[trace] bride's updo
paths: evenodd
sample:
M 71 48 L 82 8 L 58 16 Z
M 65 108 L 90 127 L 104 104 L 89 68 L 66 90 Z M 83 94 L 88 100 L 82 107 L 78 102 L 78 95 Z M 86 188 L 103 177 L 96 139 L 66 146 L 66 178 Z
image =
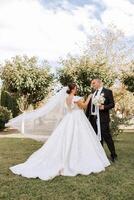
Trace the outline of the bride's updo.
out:
M 66 92 L 68 93 L 66 94 L 70 94 L 75 87 L 76 87 L 78 86 L 74 83 L 72 83 L 68 85 L 68 88 Z

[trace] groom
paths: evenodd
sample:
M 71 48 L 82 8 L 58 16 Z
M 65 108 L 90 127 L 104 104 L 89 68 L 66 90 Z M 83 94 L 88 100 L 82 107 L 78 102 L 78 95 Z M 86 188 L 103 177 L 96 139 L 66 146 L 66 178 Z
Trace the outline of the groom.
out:
M 99 78 L 98 78 L 91 80 L 91 85 L 92 87 L 95 91 L 89 103 L 86 111 L 86 115 L 94 129 L 97 135 L 100 131 L 101 140 L 101 144 L 103 145 L 103 141 L 105 141 L 111 153 L 111 160 L 114 162 L 117 157 L 117 155 L 115 151 L 115 148 L 113 140 L 111 135 L 110 132 L 109 124 L 110 120 L 109 110 L 113 108 L 114 108 L 115 104 L 114 103 L 113 94 L 111 90 L 109 89 L 104 88 L 102 82 Z M 93 103 L 94 98 L 97 97 L 99 98 L 100 95 L 104 96 L 104 103 L 99 106 L 99 108 L 95 105 Z

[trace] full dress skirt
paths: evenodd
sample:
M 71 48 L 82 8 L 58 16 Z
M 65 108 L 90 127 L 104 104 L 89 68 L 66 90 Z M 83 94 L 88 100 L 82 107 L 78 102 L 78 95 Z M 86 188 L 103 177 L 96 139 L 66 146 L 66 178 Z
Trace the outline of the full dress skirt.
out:
M 83 110 L 79 109 L 74 109 L 66 114 L 60 122 L 49 138 L 43 146 L 38 150 L 31 155 L 24 163 L 16 165 L 9 168 L 14 174 L 21 175 L 28 178 L 39 178 L 43 180 L 48 180 L 60 175 L 65 176 L 75 176 L 78 174 L 88 175 L 92 173 L 98 173 L 105 170 L 106 167 L 110 165 L 110 163 L 100 142 L 90 123 L 86 117 Z

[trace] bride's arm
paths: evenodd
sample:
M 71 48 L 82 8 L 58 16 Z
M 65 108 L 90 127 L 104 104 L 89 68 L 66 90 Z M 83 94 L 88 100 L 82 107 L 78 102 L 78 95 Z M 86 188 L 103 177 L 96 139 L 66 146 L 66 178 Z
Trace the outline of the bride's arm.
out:
M 76 102 L 78 106 L 82 109 L 86 108 L 92 96 L 92 94 L 91 94 L 87 97 L 86 101 L 82 100 L 80 100 Z

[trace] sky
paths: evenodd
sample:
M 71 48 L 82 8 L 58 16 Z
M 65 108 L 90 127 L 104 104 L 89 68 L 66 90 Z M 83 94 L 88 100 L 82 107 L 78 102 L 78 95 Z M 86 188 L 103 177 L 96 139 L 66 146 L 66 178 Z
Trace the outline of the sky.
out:
M 107 28 L 110 24 L 114 24 L 118 28 L 122 30 L 127 38 L 134 38 L 134 0 L 60 0 L 0 0 L 0 62 L 2 62 L 6 59 L 10 59 L 12 57 L 16 55 L 21 55 L 25 54 L 29 56 L 36 56 L 41 59 L 45 59 L 49 61 L 51 65 L 55 66 L 60 57 L 65 58 L 68 53 L 75 54 L 79 54 L 80 48 L 87 40 L 88 36 L 94 34 L 93 27 L 97 27 L 98 29 Z

